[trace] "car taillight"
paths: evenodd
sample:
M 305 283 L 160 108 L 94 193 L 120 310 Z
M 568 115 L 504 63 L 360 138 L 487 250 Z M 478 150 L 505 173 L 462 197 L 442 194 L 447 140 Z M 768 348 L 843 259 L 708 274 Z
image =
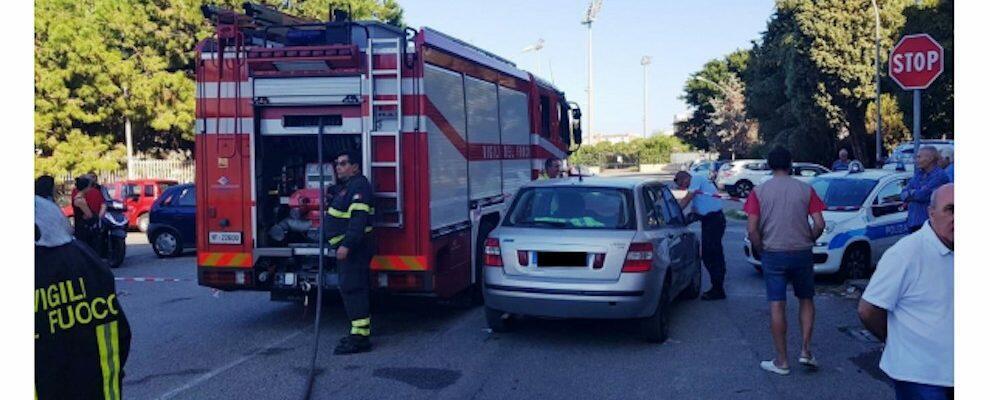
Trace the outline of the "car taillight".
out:
M 632 272 L 630 273 L 646 272 L 650 270 L 651 268 L 653 256 L 653 247 L 652 243 L 632 243 L 629 248 L 622 268 L 622 272 Z
M 485 252 L 484 265 L 491 267 L 500 267 L 503 265 L 501 256 L 501 252 L 499 242 L 497 238 L 487 238 L 484 245 Z

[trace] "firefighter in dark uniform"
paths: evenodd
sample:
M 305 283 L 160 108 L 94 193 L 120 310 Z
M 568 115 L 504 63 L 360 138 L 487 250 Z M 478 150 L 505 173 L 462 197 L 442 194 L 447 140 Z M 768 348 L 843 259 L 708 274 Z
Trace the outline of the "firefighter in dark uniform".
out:
M 370 308 L 370 263 L 374 253 L 374 244 L 370 237 L 373 211 L 371 207 L 372 190 L 369 180 L 361 174 L 361 162 L 353 152 L 345 152 L 336 157 L 335 168 L 338 182 L 331 189 L 332 199 L 326 215 L 326 233 L 330 247 L 336 249 L 336 262 L 339 279 L 339 285 L 346 313 L 351 322 L 350 334 L 342 338 L 334 351 L 335 354 L 350 354 L 369 351 L 371 347 L 370 337 L 371 331 Z
M 86 245 L 72 237 L 67 221 L 56 204 L 40 196 L 35 196 L 35 399 L 120 399 L 124 365 L 129 355 L 131 336 L 130 328 L 116 295 L 113 275 L 108 266 Z

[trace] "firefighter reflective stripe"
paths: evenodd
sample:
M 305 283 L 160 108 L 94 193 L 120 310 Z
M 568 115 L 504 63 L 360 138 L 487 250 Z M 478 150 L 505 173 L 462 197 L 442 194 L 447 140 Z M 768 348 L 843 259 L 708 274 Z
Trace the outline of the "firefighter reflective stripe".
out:
M 370 336 L 371 330 L 371 323 L 370 318 L 365 318 L 354 320 L 352 322 L 351 334 L 353 335 Z
M 108 400 L 115 400 L 120 399 L 119 375 L 120 371 L 120 367 L 118 327 L 118 322 L 114 321 L 107 324 L 103 324 L 96 326 L 96 334 L 103 380 L 103 384 L 104 398 Z
M 367 212 L 372 215 L 373 211 L 373 210 L 368 204 L 360 203 L 355 202 L 350 205 L 348 209 L 348 213 L 352 212 L 356 210 L 362 210 Z
M 333 246 L 333 245 L 337 245 L 339 243 L 344 239 L 346 235 L 345 234 L 341 234 L 330 238 L 329 240 L 329 244 Z M 366 227 L 365 228 L 363 232 L 368 233 L 372 232 L 373 228 L 370 226 Z
M 534 219 L 535 222 L 547 222 L 564 223 L 568 223 L 576 227 L 604 227 L 604 224 L 591 217 L 573 218 L 567 219 L 563 218 L 547 217 L 539 217 Z
M 225 267 L 251 267 L 253 263 L 253 258 L 251 253 L 238 253 L 216 252 L 203 252 L 198 254 L 198 266 Z
M 362 210 L 367 212 L 372 215 L 374 215 L 374 209 L 368 205 L 363 203 L 352 203 L 349 207 L 347 211 L 342 211 L 332 207 L 328 208 L 328 214 L 331 216 L 336 218 L 347 219 L 351 218 L 351 213 L 356 210 Z
M 538 180 L 546 180 L 550 179 L 546 172 L 541 172 L 538 178 Z
M 427 266 L 426 257 L 420 256 L 408 256 L 386 255 L 373 257 L 370 266 L 372 270 L 407 271 L 425 271 Z

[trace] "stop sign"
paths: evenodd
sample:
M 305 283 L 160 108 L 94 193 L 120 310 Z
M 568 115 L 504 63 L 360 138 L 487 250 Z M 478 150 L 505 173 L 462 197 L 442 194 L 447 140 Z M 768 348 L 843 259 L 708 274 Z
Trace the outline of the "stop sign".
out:
M 918 89 L 925 89 L 943 72 L 944 64 L 944 52 L 942 47 L 931 37 L 927 34 L 914 34 L 904 36 L 894 47 L 889 58 L 889 73 L 891 78 L 905 90 Z

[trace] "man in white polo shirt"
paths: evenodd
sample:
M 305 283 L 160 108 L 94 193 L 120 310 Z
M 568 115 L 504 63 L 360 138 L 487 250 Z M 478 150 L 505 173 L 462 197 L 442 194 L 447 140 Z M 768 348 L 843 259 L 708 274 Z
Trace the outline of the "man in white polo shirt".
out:
M 866 328 L 886 343 L 879 367 L 894 380 L 897 400 L 952 399 L 954 382 L 954 305 L 953 301 L 954 239 L 954 184 L 946 184 L 932 193 L 929 209 L 929 219 L 920 230 L 900 240 L 883 255 L 874 274 L 859 303 L 859 316 Z

